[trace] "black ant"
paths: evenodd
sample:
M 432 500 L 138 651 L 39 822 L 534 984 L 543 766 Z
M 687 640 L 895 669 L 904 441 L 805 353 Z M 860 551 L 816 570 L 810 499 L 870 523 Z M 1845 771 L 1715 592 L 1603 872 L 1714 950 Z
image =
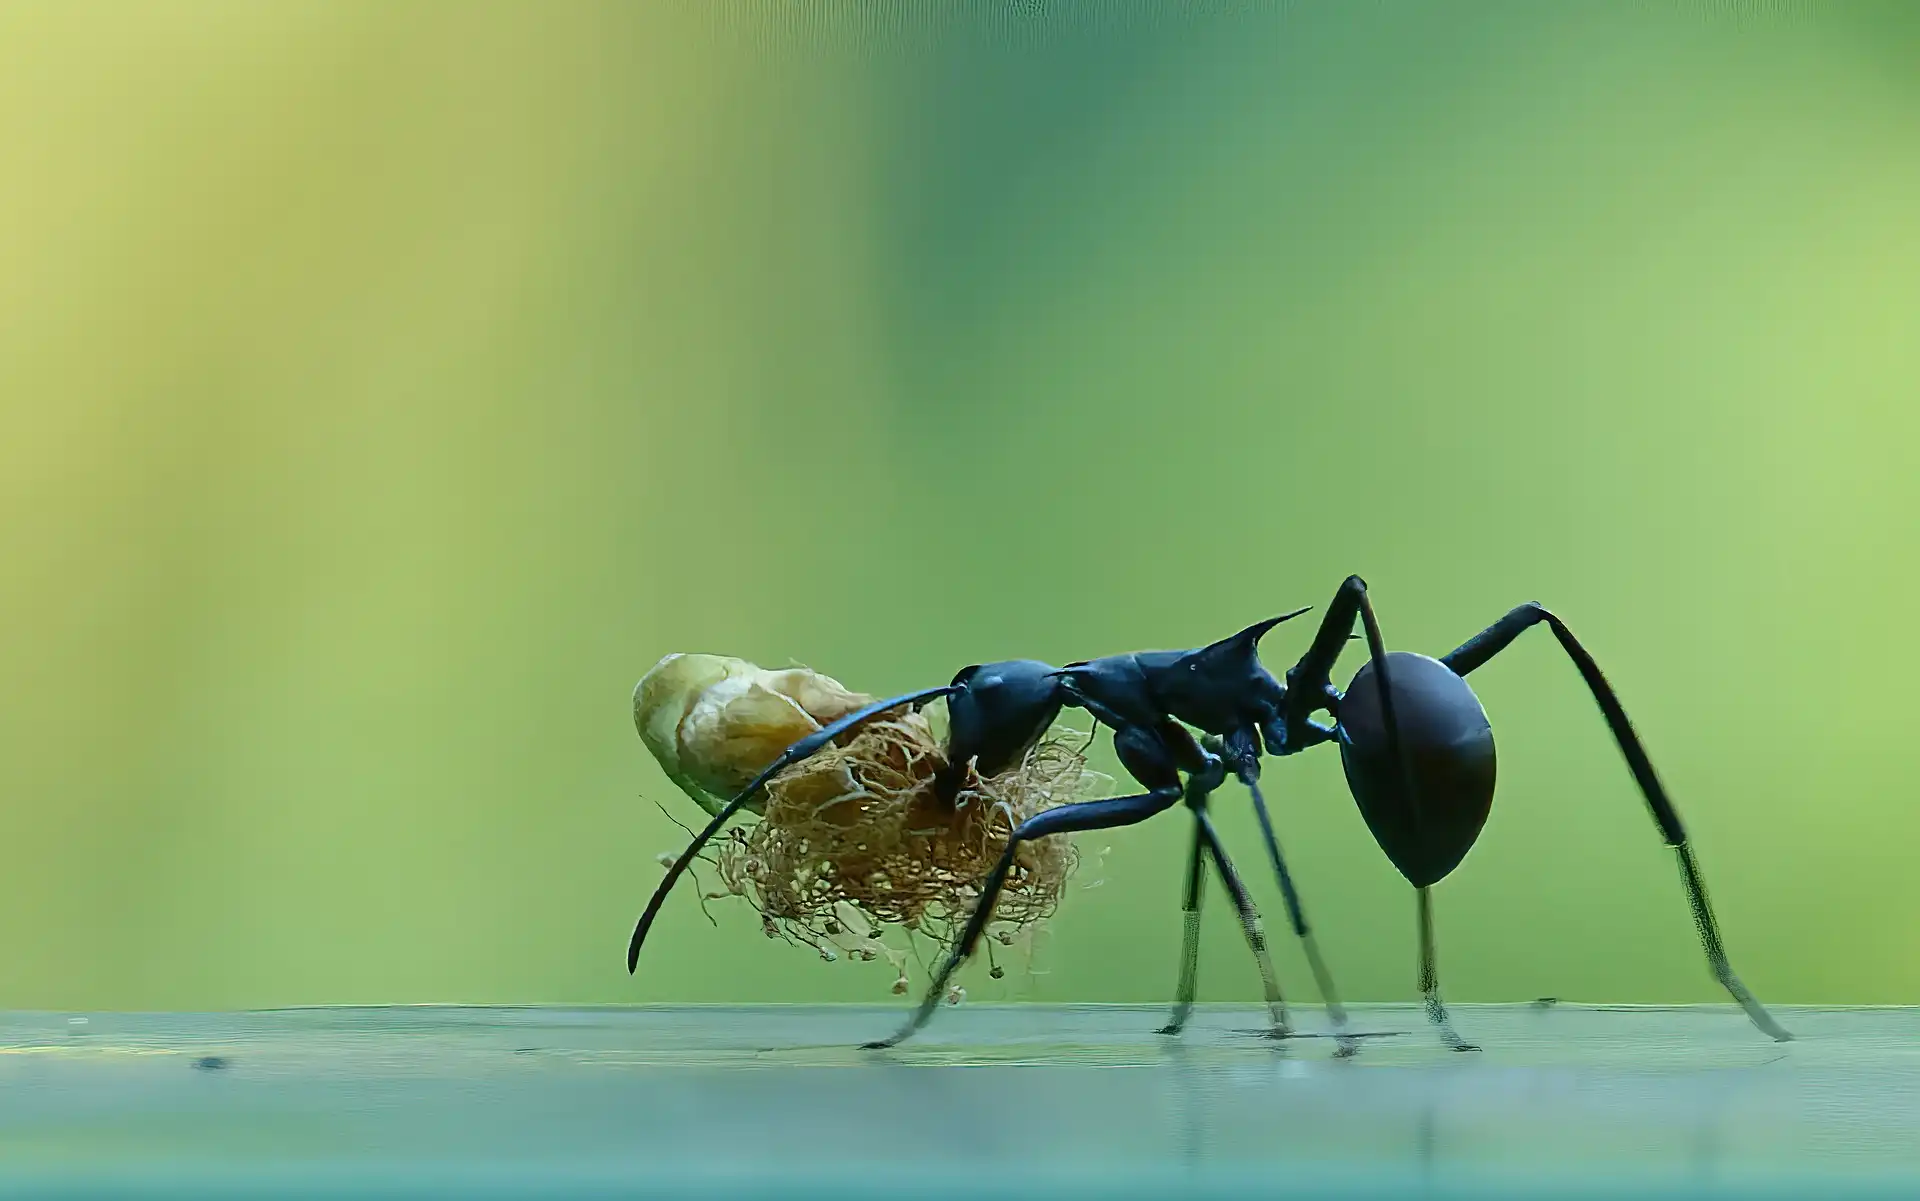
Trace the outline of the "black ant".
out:
M 969 769 L 991 776 L 1018 762 L 1069 705 L 1109 727 L 1120 762 L 1147 792 L 1065 805 L 1035 815 L 1013 830 L 1005 851 L 983 883 L 977 906 L 913 1015 L 899 1031 L 867 1048 L 896 1046 L 926 1023 L 985 929 L 1020 843 L 1051 835 L 1135 825 L 1184 801 L 1195 820 L 1184 893 L 1185 929 L 1176 1007 L 1162 1034 L 1178 1034 L 1193 1008 L 1204 863 L 1211 859 L 1231 895 L 1262 975 L 1276 1038 L 1291 1034 L 1257 913 L 1208 815 L 1207 800 L 1231 772 L 1248 787 L 1289 914 L 1339 1036 L 1342 1055 L 1355 1045 L 1280 850 L 1259 784 L 1261 755 L 1288 756 L 1329 741 L 1338 744 L 1349 789 L 1378 845 L 1417 892 L 1421 991 L 1428 1016 L 1450 1048 L 1475 1050 L 1452 1029 L 1438 990 L 1430 889 L 1457 867 L 1477 839 L 1489 815 L 1495 780 L 1495 750 L 1488 717 L 1465 679 L 1534 625 L 1546 623 L 1587 684 L 1667 845 L 1674 848 L 1699 938 L 1714 975 L 1759 1029 L 1780 1042 L 1790 1038 L 1732 972 L 1685 830 L 1612 688 L 1565 623 L 1538 603 L 1523 604 L 1442 658 L 1386 650 L 1363 579 L 1350 575 L 1339 588 L 1308 650 L 1280 681 L 1267 671 L 1256 654 L 1261 636 L 1307 608 L 1269 619 L 1201 649 L 1129 653 L 1056 667 L 1028 659 L 966 667 L 949 684 L 877 702 L 794 743 L 719 812 L 667 872 L 639 921 L 628 949 L 629 972 L 664 899 L 704 845 L 775 775 L 880 714 L 945 696 L 948 707 L 948 763 L 934 782 L 940 799 L 953 803 Z M 1370 653 L 1343 693 L 1329 676 L 1358 619 Z

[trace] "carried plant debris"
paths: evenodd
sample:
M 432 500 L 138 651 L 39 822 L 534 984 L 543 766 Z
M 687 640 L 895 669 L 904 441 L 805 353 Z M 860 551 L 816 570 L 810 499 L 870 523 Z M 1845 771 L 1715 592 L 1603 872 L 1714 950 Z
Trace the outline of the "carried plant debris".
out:
M 639 734 L 671 780 L 712 815 L 793 743 L 879 699 L 847 690 L 839 681 L 806 668 L 767 670 L 741 659 L 703 654 L 671 654 L 661 659 L 640 681 L 634 693 L 634 717 Z M 747 807 L 761 813 L 763 802 Z
M 898 971 L 894 991 L 905 992 L 907 951 L 883 940 L 889 926 L 949 943 L 978 899 L 980 883 L 1004 852 L 1013 827 L 1042 810 L 1095 795 L 1111 781 L 1088 768 L 1084 753 L 1088 734 L 1057 726 L 1013 767 L 989 779 L 970 772 L 953 806 L 934 797 L 933 776 L 945 766 L 944 741 L 926 713 L 903 710 L 875 720 L 768 781 L 758 821 L 726 832 L 711 857 L 722 887 L 706 897 L 742 896 L 760 913 L 765 933 L 811 947 L 826 959 L 888 960 Z M 794 741 L 872 700 L 804 667 L 770 672 L 743 661 L 712 656 L 668 656 L 636 689 L 636 724 L 670 777 L 711 814 Z M 1079 861 L 1070 838 L 1055 837 L 1022 844 L 987 933 L 991 944 L 1027 947 L 1058 906 Z

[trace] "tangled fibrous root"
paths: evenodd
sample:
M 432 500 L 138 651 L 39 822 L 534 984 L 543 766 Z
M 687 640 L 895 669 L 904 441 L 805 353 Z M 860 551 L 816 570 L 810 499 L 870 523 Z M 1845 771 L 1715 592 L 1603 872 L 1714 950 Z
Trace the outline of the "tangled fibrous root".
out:
M 1084 798 L 1107 781 L 1086 767 L 1084 733 L 1056 726 L 1018 764 L 990 778 L 970 772 L 953 806 L 944 805 L 934 796 L 933 777 L 946 763 L 941 742 L 924 714 L 913 712 L 867 724 L 854 737 L 788 769 L 769 782 L 761 821 L 732 831 L 714 857 L 724 893 L 745 897 L 761 915 L 765 933 L 812 947 L 826 959 L 889 960 L 899 972 L 893 990 L 906 992 L 905 952 L 881 940 L 886 926 L 897 926 L 949 945 L 979 899 L 981 883 L 1004 853 L 1013 828 L 1040 811 Z M 1079 861 L 1071 839 L 1057 836 L 1021 843 L 985 934 L 993 943 L 1031 948 L 1032 938 L 1056 910 Z

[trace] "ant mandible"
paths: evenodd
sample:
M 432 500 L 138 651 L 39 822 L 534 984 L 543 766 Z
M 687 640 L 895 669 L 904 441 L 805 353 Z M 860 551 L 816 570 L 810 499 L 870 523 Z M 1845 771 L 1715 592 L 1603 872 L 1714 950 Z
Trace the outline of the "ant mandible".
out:
M 1329 741 L 1339 745 L 1348 788 L 1378 845 L 1417 893 L 1421 991 L 1427 1015 L 1453 1050 L 1476 1050 L 1453 1030 L 1439 993 L 1430 889 L 1458 866 L 1477 839 L 1489 815 L 1495 780 L 1494 744 L 1488 717 L 1465 678 L 1535 624 L 1546 624 L 1588 685 L 1666 844 L 1674 849 L 1699 939 L 1714 975 L 1759 1029 L 1780 1042 L 1791 1038 L 1733 973 L 1682 823 L 1610 684 L 1565 623 L 1538 603 L 1522 604 L 1442 658 L 1386 649 L 1363 579 L 1351 575 L 1341 584 L 1308 650 L 1280 681 L 1261 664 L 1256 650 L 1262 635 L 1308 608 L 1267 620 L 1193 651 L 1134 652 L 1057 667 L 1027 659 L 967 667 L 950 684 L 879 701 L 794 743 L 720 810 L 669 869 L 636 926 L 628 951 L 629 972 L 666 897 L 705 844 L 777 774 L 887 711 L 948 699 L 948 762 L 935 779 L 936 794 L 951 805 L 970 767 L 987 777 L 1016 764 L 1069 705 L 1109 727 L 1122 764 L 1147 792 L 1057 806 L 1021 822 L 984 882 L 973 912 L 913 1015 L 896 1033 L 865 1048 L 896 1046 L 929 1021 L 956 970 L 974 952 L 1022 843 L 1052 835 L 1135 825 L 1184 801 L 1195 820 L 1184 893 L 1185 928 L 1176 1006 L 1163 1034 L 1178 1034 L 1191 1012 L 1196 986 L 1199 905 L 1209 858 L 1222 875 L 1261 973 L 1276 1037 L 1292 1033 L 1257 913 L 1210 819 L 1206 801 L 1231 772 L 1248 787 L 1288 911 L 1346 1055 L 1355 1045 L 1280 849 L 1259 784 L 1261 755 L 1288 756 Z M 1358 620 L 1370 654 L 1344 692 L 1332 685 L 1331 672 Z

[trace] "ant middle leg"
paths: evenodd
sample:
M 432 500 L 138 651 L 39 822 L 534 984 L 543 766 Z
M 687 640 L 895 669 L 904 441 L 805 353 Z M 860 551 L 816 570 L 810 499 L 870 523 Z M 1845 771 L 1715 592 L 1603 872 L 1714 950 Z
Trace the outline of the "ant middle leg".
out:
M 1207 800 L 1226 778 L 1227 765 L 1224 759 L 1196 741 L 1190 730 L 1169 718 L 1161 724 L 1160 735 L 1173 750 L 1176 762 L 1190 773 L 1185 798 L 1195 822 L 1196 839 L 1218 870 L 1232 900 L 1262 979 L 1264 997 L 1271 1016 L 1271 1037 L 1288 1038 L 1292 1032 L 1261 918 L 1211 819 Z M 1197 941 L 1191 948 L 1197 962 Z
M 1206 809 L 1204 794 L 1196 796 L 1190 792 L 1189 799 L 1196 825 L 1196 831 L 1219 872 L 1233 902 L 1262 979 L 1265 1000 L 1271 1018 L 1270 1037 L 1287 1039 L 1293 1033 L 1268 948 L 1261 919 L 1248 891 L 1229 857 Z
M 1339 1055 L 1350 1055 L 1357 1051 L 1357 1043 L 1347 1031 L 1347 1015 L 1304 913 L 1303 904 L 1281 851 L 1271 816 L 1259 784 L 1260 766 L 1254 732 L 1243 728 L 1223 742 L 1223 758 L 1250 792 L 1266 847 L 1278 880 L 1295 935 L 1299 939 L 1340 1044 Z
M 1272 1018 L 1272 1037 L 1289 1037 L 1291 1028 L 1260 918 L 1206 810 L 1206 793 L 1189 785 L 1187 801 L 1195 819 L 1183 907 L 1184 922 L 1180 976 L 1174 1009 L 1167 1024 L 1156 1032 L 1168 1036 L 1180 1034 L 1190 1017 L 1196 995 L 1201 905 L 1204 894 L 1206 859 L 1212 858 L 1234 903 L 1262 979 L 1264 996 Z
M 1167 1024 L 1158 1030 L 1158 1034 L 1171 1036 L 1180 1034 L 1190 1017 L 1197 991 L 1197 972 L 1201 923 L 1201 911 L 1205 882 L 1205 845 L 1197 822 L 1192 834 L 1183 901 L 1183 932 L 1180 969 L 1174 1007 Z

